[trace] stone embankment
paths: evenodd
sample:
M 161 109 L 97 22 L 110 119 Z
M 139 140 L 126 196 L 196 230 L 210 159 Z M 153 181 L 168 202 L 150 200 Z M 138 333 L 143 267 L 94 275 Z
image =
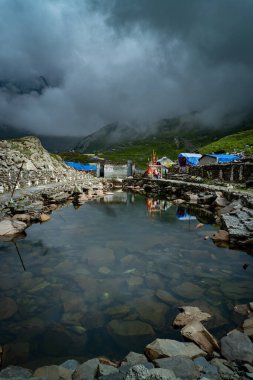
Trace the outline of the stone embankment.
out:
M 253 247 L 253 194 L 247 191 L 241 192 L 228 187 L 222 186 L 209 185 L 196 182 L 196 177 L 194 182 L 184 181 L 175 179 L 159 180 L 144 178 L 134 178 L 123 180 L 123 189 L 138 192 L 147 196 L 162 197 L 172 200 L 175 204 L 189 206 L 201 209 L 206 211 L 210 211 L 215 217 L 215 222 L 221 226 L 221 231 L 211 237 L 216 241 L 226 241 L 233 245 L 249 247 Z
M 187 343 L 169 339 L 156 339 L 145 347 L 144 354 L 131 352 L 121 361 L 112 361 L 104 357 L 89 359 L 81 364 L 74 359 L 68 360 L 59 365 L 52 365 L 40 367 L 33 371 L 29 369 L 15 366 L 9 366 L 0 372 L 0 380 L 14 379 L 19 380 L 25 379 L 36 380 L 91 380 L 95 379 L 108 380 L 190 380 L 198 379 L 203 380 L 235 380 L 240 379 L 244 380 L 253 378 L 253 344 L 251 340 L 253 336 L 253 303 L 235 306 L 235 311 L 245 319 L 241 327 L 230 332 L 218 342 L 201 323 L 213 318 L 210 314 L 201 311 L 198 307 L 184 306 L 180 308 L 181 312 L 176 317 L 173 323 L 174 327 L 180 327 L 182 335 L 188 339 Z

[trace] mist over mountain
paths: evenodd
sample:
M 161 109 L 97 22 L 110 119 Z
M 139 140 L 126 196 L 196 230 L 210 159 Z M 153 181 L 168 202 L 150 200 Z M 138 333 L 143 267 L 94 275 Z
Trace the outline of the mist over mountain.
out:
M 76 144 L 80 141 L 81 137 L 63 136 L 49 136 L 33 133 L 33 135 L 39 138 L 44 148 L 51 152 L 57 152 L 68 151 L 73 150 Z M 0 126 L 0 140 L 14 139 L 28 136 L 32 135 L 30 131 L 24 129 L 16 128 L 9 126 Z
M 222 121 L 222 127 L 218 126 L 202 124 L 201 116 L 196 112 L 184 115 L 179 117 L 162 119 L 150 125 L 148 129 L 134 126 L 130 124 L 125 124 L 115 123 L 104 126 L 97 131 L 81 139 L 73 150 L 83 153 L 88 153 L 118 149 L 139 143 L 155 147 L 157 143 L 162 141 L 168 144 L 168 154 L 169 152 L 169 147 L 172 143 L 175 148 L 179 148 L 193 150 L 200 147 L 208 142 L 214 141 L 229 134 L 253 128 L 253 114 L 249 115 L 241 121 L 241 115 L 226 115 Z
M 252 24 L 253 4 L 252 0 L 195 0 L 191 1 L 175 0 L 140 0 L 133 2 L 122 0 L 45 0 L 41 1 L 27 0 L 0 0 L 0 39 L 1 43 L 0 58 L 0 125 L 10 125 L 16 128 L 26 129 L 32 134 L 58 136 L 85 136 L 114 121 L 144 126 L 148 129 L 159 119 L 171 118 L 197 111 L 204 125 L 222 126 L 223 115 L 234 113 L 244 116 L 253 110 L 253 52 L 252 48 L 253 32 Z

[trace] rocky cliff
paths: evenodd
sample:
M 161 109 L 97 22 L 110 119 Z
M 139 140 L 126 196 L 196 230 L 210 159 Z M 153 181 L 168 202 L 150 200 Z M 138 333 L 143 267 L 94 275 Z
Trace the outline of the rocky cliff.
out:
M 60 157 L 51 155 L 43 148 L 39 139 L 32 136 L 9 140 L 0 140 L 0 188 L 2 192 L 7 191 L 12 189 L 17 179 L 21 166 L 22 168 L 17 187 L 28 187 L 33 185 L 44 184 L 49 182 L 58 181 L 58 179 L 66 177 L 70 169 L 66 166 Z

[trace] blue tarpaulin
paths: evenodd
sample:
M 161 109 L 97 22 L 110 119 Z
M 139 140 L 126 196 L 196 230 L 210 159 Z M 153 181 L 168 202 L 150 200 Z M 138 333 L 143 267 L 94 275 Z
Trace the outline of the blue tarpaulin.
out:
M 185 159 L 185 164 L 189 166 L 195 166 L 199 164 L 199 160 L 202 156 L 201 154 L 191 153 L 180 153 L 178 157 L 179 165 L 182 166 L 186 166 L 182 164 L 182 159 Z
M 92 171 L 96 171 L 96 165 L 84 164 L 73 162 L 66 162 L 65 160 L 65 164 L 77 170 Z
M 204 156 L 208 156 L 213 157 L 217 159 L 218 163 L 225 163 L 232 162 L 238 160 L 239 160 L 243 157 L 234 155 L 226 154 L 207 154 Z

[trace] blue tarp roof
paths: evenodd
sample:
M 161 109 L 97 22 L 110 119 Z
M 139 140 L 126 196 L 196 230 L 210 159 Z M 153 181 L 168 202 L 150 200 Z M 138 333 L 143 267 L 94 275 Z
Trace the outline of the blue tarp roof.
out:
M 234 155 L 226 154 L 207 154 L 204 156 L 208 156 L 217 158 L 218 163 L 224 163 L 231 162 L 237 160 L 239 160 L 243 157 Z
M 65 164 L 77 170 L 92 171 L 96 171 L 96 165 L 84 164 L 73 162 L 66 162 L 65 160 Z
M 182 157 L 186 158 L 186 161 L 187 165 L 192 166 L 194 166 L 198 165 L 199 161 L 199 160 L 202 156 L 201 154 L 193 153 L 181 153 L 178 155 L 178 159 Z

